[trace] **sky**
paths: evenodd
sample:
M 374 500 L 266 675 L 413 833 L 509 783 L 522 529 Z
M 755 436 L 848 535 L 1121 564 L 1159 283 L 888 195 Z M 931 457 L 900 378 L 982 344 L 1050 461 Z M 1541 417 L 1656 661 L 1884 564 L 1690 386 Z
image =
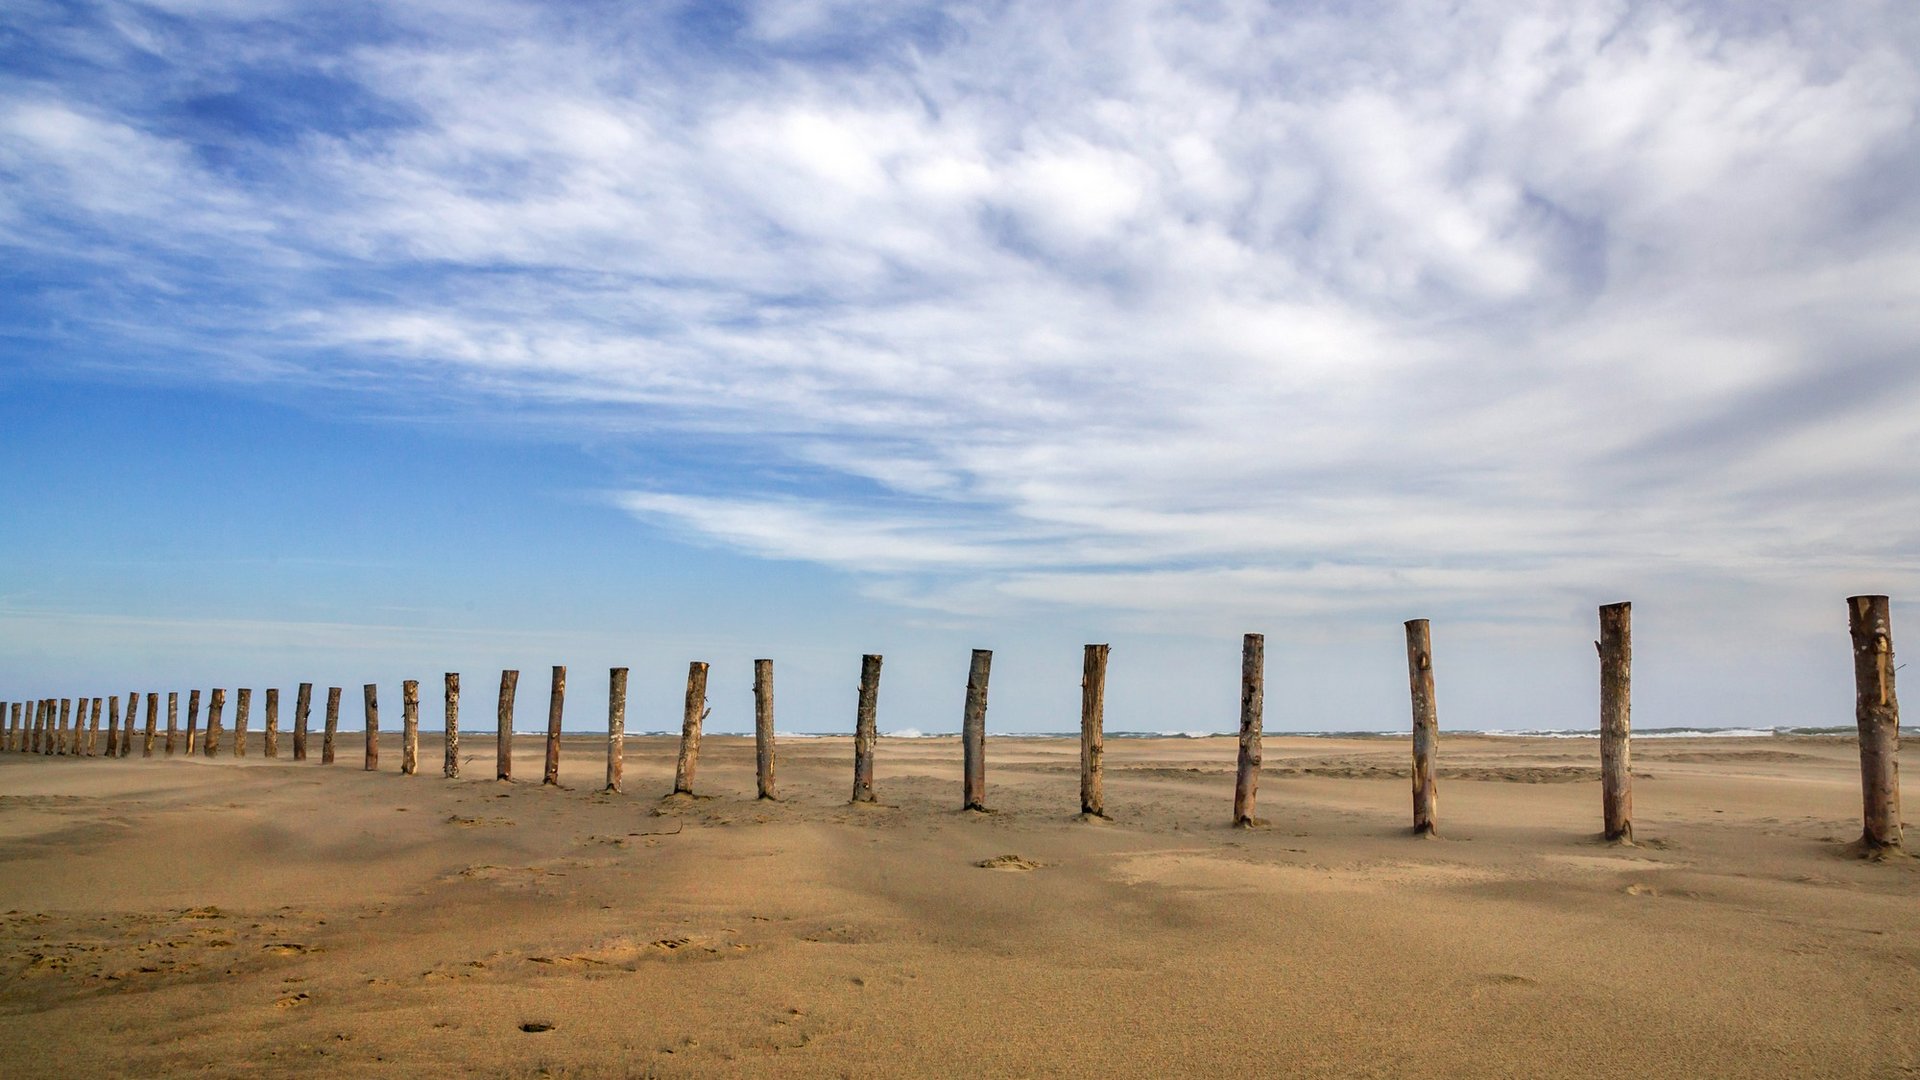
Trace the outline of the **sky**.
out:
M 676 729 L 687 661 L 712 662 L 710 731 L 751 730 L 751 659 L 772 657 L 781 730 L 850 729 L 861 653 L 884 653 L 881 730 L 957 731 L 971 648 L 994 649 L 991 731 L 1076 730 L 1082 645 L 1110 641 L 1109 730 L 1232 731 L 1242 633 L 1266 634 L 1268 730 L 1403 730 L 1409 725 L 1403 619 L 1430 618 L 1443 729 L 1593 728 L 1597 718 L 1596 604 L 1634 602 L 1636 727 L 1847 725 L 1852 704 L 1845 596 L 1892 594 L 1896 644 L 1920 631 L 1920 9 L 1909 2 L 893 3 L 869 0 L 535 4 L 495 0 L 10 2 L 0 12 L 0 698 L 375 682 L 395 714 L 401 678 L 422 679 L 425 726 L 438 726 L 440 673 L 463 672 L 468 716 L 490 717 L 500 668 L 521 669 L 520 725 L 543 720 L 549 664 L 569 665 L 568 728 L 592 729 L 605 714 L 607 667 L 631 667 L 630 730 Z

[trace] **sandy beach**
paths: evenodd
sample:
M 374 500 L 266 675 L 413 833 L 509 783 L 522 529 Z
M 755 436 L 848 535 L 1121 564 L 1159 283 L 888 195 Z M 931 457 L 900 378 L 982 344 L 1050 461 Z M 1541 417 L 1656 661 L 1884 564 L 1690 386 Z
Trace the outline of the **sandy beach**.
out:
M 1109 740 L 1106 822 L 1077 820 L 1078 746 L 1069 740 L 990 739 L 988 815 L 962 813 L 957 739 L 882 739 L 875 806 L 849 806 L 850 739 L 789 739 L 779 745 L 780 802 L 755 802 L 751 739 L 708 738 L 693 800 L 660 798 L 672 785 L 675 739 L 629 739 L 624 794 L 603 794 L 604 738 L 568 737 L 559 789 L 539 785 L 540 739 L 517 741 L 521 783 L 495 782 L 491 736 L 467 736 L 462 780 L 441 778 L 438 733 L 422 734 L 422 775 L 400 777 L 398 738 L 385 739 L 381 773 L 362 772 L 356 732 L 334 766 L 262 759 L 257 731 L 245 760 L 0 758 L 0 1072 L 8 1076 L 1176 1076 L 1902 1076 L 1920 1073 L 1920 861 L 1860 862 L 1841 850 L 1859 831 L 1859 767 L 1850 738 L 1647 739 L 1635 743 L 1636 846 L 1600 844 L 1598 762 L 1594 740 L 1451 737 L 1441 743 L 1440 839 L 1411 837 L 1405 739 L 1268 738 L 1256 830 L 1231 830 L 1233 738 Z

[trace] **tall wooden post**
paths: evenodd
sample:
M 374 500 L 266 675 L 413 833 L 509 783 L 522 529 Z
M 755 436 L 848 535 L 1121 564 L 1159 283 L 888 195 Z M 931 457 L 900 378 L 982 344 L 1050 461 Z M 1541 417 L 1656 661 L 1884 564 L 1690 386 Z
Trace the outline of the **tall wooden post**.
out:
M 204 746 L 205 757 L 214 758 L 219 750 L 222 731 L 221 727 L 225 702 L 225 691 L 222 687 L 211 690 Z
M 200 699 L 200 691 L 196 689 L 189 692 L 187 721 L 184 744 L 186 757 L 196 756 L 199 751 L 198 722 Z
M 308 729 L 313 685 L 309 682 L 301 682 L 298 687 L 295 708 L 293 740 L 293 760 L 298 761 L 305 761 L 308 755 Z
M 624 667 L 610 668 L 607 764 L 606 790 L 610 792 L 621 792 L 625 732 L 624 732 L 628 669 Z
M 146 698 L 146 711 L 143 738 L 143 758 L 150 758 L 154 755 L 158 717 L 158 692 L 149 692 Z M 171 719 L 168 726 L 171 727 Z
M 124 727 L 118 755 L 123 758 L 128 757 L 131 752 L 139 701 L 139 696 L 137 692 L 129 692 L 124 720 Z
M 1425 618 L 1405 622 L 1412 717 L 1412 771 L 1413 831 L 1417 834 L 1431 834 L 1437 830 L 1437 777 L 1435 761 L 1438 732 L 1429 622 Z
M 55 736 L 54 756 L 65 756 L 68 752 L 70 720 L 72 698 L 61 698 Z
M 95 696 L 92 700 L 86 744 L 85 755 L 89 757 L 97 757 L 97 750 L 99 730 L 102 714 L 103 699 Z
M 377 771 L 379 751 L 379 732 L 377 690 L 377 684 L 363 684 L 364 719 L 364 771 Z
M 459 778 L 459 715 L 460 677 L 458 673 L 448 672 L 445 676 L 445 694 L 444 753 L 443 776 L 450 779 Z
M 417 680 L 403 680 L 403 717 L 401 774 L 408 776 L 416 775 L 418 766 L 418 719 L 419 705 Z
M 984 749 L 985 721 L 988 699 L 988 687 L 992 654 L 991 650 L 973 649 L 971 658 L 963 718 L 962 740 L 963 744 L 963 810 L 985 811 L 986 774 Z
M 1600 659 L 1600 738 L 1604 833 L 1606 840 L 1631 843 L 1633 807 L 1630 764 L 1631 672 L 1631 604 L 1623 602 L 1599 607 L 1600 639 L 1596 644 Z
M 265 693 L 265 714 L 263 752 L 264 756 L 270 759 L 277 759 L 279 755 L 279 690 L 275 688 L 268 688 Z
M 689 666 L 684 703 L 682 739 L 676 768 L 676 776 L 673 794 L 691 795 L 706 709 L 706 689 L 709 666 L 706 662 L 692 661 Z
M 108 712 L 106 730 L 105 756 L 110 759 L 116 759 L 119 755 L 119 743 L 118 734 L 120 718 L 119 699 L 117 694 L 108 699 Z
M 1084 646 L 1081 721 L 1081 814 L 1104 818 L 1103 748 L 1104 738 L 1104 687 L 1110 644 L 1088 644 Z
M 774 708 L 773 689 L 773 661 L 769 659 L 756 659 L 753 666 L 754 674 L 753 687 L 755 714 L 756 755 L 758 798 L 776 801 Z
M 46 709 L 46 699 L 38 699 L 33 704 L 33 713 L 30 732 L 28 734 L 28 754 L 40 754 L 44 733 Z
M 14 752 L 20 749 L 20 742 L 22 734 L 23 710 L 23 702 L 12 702 L 10 710 L 10 716 L 8 722 L 6 748 L 8 752 Z
M 503 670 L 501 679 L 497 709 L 496 777 L 498 781 L 511 781 L 512 749 L 514 709 L 517 686 L 518 670 Z
M 330 765 L 336 762 L 336 744 L 342 694 L 342 687 L 329 687 L 323 724 L 322 747 L 322 765 Z
M 1255 815 L 1258 780 L 1262 758 L 1263 728 L 1263 707 L 1264 635 L 1250 633 L 1244 635 L 1242 673 L 1240 730 L 1234 804 L 1234 825 L 1243 829 L 1261 824 Z
M 874 757 L 877 738 L 877 691 L 882 669 L 882 656 L 877 654 L 863 654 L 856 713 L 854 780 L 851 801 L 855 803 L 875 802 L 874 781 Z
M 246 757 L 246 743 L 250 718 L 251 688 L 241 688 L 236 691 L 237 698 L 236 705 L 233 757 Z
M 1895 684 L 1895 667 L 1890 624 L 1890 601 L 1886 595 L 1862 595 L 1848 598 L 1850 633 L 1852 642 L 1856 691 L 1856 717 L 1863 789 L 1863 832 L 1858 845 L 1868 853 L 1900 848 L 1903 842 L 1898 771 L 1899 714 Z
M 164 745 L 164 754 L 169 757 L 173 756 L 176 751 L 176 743 L 179 724 L 179 692 L 168 692 L 167 701 L 167 715 Z
M 554 665 L 552 671 L 543 781 L 543 785 L 558 786 L 561 738 L 566 680 L 566 668 L 562 665 Z

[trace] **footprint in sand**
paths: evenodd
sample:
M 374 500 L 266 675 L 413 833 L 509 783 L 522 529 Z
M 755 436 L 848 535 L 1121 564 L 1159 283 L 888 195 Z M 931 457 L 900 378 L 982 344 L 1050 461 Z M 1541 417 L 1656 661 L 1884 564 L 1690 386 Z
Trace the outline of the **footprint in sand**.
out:
M 275 1008 L 284 1009 L 296 1007 L 308 1003 L 312 998 L 307 992 L 295 992 L 280 997 L 274 1002 Z
M 974 867 L 999 871 L 1030 871 L 1040 868 L 1045 864 L 1035 861 L 1026 859 L 1015 854 L 1005 854 L 974 862 Z

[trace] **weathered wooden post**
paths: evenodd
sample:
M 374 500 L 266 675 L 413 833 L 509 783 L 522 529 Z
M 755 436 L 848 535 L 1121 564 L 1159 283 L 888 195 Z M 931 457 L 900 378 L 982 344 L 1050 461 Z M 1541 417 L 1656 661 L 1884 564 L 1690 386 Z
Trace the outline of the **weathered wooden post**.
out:
M 322 765 L 330 765 L 335 763 L 336 741 L 342 692 L 341 687 L 329 687 L 325 714 L 323 722 L 322 753 Z
M 108 712 L 106 730 L 105 756 L 110 759 L 119 758 L 119 743 L 118 734 L 120 719 L 119 699 L 117 694 L 108 699 Z
M 69 752 L 71 720 L 71 707 L 73 699 L 61 698 L 59 707 L 54 756 L 66 756 Z
M 61 699 L 48 698 L 46 739 L 43 748 L 43 756 L 57 756 L 61 732 L 65 702 Z
M 1081 723 L 1081 812 L 1085 815 L 1104 818 L 1103 763 L 1104 684 L 1110 647 L 1106 644 L 1088 644 L 1084 646 Z
M 164 745 L 164 754 L 170 758 L 176 751 L 176 742 L 178 729 L 179 709 L 179 697 L 178 692 L 168 692 L 167 707 L 167 722 Z
M 1438 732 L 1429 622 L 1425 618 L 1405 622 L 1412 717 L 1412 771 L 1413 831 L 1417 834 L 1431 834 L 1437 830 L 1437 778 L 1435 760 Z
M 1889 596 L 1863 595 L 1848 598 L 1856 693 L 1856 717 L 1863 789 L 1863 832 L 1857 846 L 1866 854 L 1876 854 L 1903 847 L 1898 768 L 1899 713 L 1895 685 L 1894 653 L 1891 640 Z
M 30 731 L 28 737 L 28 754 L 39 754 L 41 750 L 45 723 L 46 699 L 38 699 L 33 703 L 34 707 Z
M 303 682 L 298 685 L 295 709 L 293 740 L 293 760 L 304 761 L 308 755 L 308 740 L 309 718 L 313 685 L 309 682 Z
M 882 655 L 866 653 L 863 657 L 857 699 L 856 716 L 854 780 L 851 801 L 855 803 L 869 803 L 877 801 L 874 789 L 874 757 L 877 738 L 877 691 L 882 669 Z
M 1600 738 L 1604 833 L 1606 840 L 1631 844 L 1633 807 L 1630 766 L 1631 604 L 1623 602 L 1599 607 L 1600 639 L 1596 644 L 1600 659 Z
M 759 799 L 777 800 L 775 777 L 775 742 L 773 686 L 773 661 L 769 659 L 755 659 L 754 664 L 753 692 L 755 704 L 756 765 L 758 794 Z
M 194 757 L 199 751 L 199 741 L 197 736 L 199 708 L 201 691 L 196 689 L 189 691 L 188 714 L 184 745 L 186 757 Z
M 377 771 L 379 751 L 378 739 L 379 735 L 377 694 L 377 684 L 363 684 L 364 730 L 364 771 Z
M 514 706 L 517 688 L 518 670 L 503 670 L 500 686 L 497 710 L 497 734 L 496 763 L 497 781 L 511 781 L 512 748 Z
M 95 757 L 101 717 L 102 699 L 94 696 L 91 700 L 91 707 L 84 747 L 84 756 Z
M 459 777 L 459 713 L 460 677 L 458 673 L 449 672 L 445 674 L 444 709 L 445 716 L 444 731 L 444 751 L 443 776 L 450 779 Z
M 124 727 L 119 749 L 119 757 L 124 758 L 130 755 L 132 747 L 139 696 L 137 692 L 129 692 L 124 720 Z
M 401 774 L 407 776 L 416 775 L 418 766 L 418 680 L 403 680 L 403 717 Z
M 158 715 L 158 692 L 149 692 L 146 699 L 145 722 L 143 736 L 143 758 L 151 758 L 154 754 L 157 731 Z
M 561 736 L 565 690 L 566 668 L 562 665 L 554 665 L 552 671 L 543 785 L 558 786 Z
M 1250 633 L 1243 636 L 1243 650 L 1240 732 L 1234 803 L 1234 825 L 1245 829 L 1262 824 L 1255 814 L 1257 789 L 1262 757 L 1264 692 L 1263 687 L 1264 635 Z
M 610 680 L 606 790 L 610 792 L 620 792 L 623 772 L 624 732 L 628 669 L 624 667 L 610 668 Z
M 250 716 L 251 688 L 241 688 L 237 691 L 233 754 L 234 757 L 246 757 L 246 745 Z
M 984 745 L 989 676 L 992 654 L 990 650 L 974 649 L 972 653 L 963 716 L 963 810 L 984 812 L 986 784 Z
M 682 738 L 677 762 L 674 794 L 691 796 L 706 709 L 706 688 L 709 665 L 701 661 L 692 661 L 689 666 L 684 705 Z
M 264 756 L 270 759 L 278 759 L 279 717 L 279 692 L 277 688 L 268 688 L 265 693 L 265 716 L 263 750 Z
M 8 752 L 14 752 L 20 749 L 20 742 L 22 733 L 23 711 L 23 702 L 11 702 L 7 731 L 6 748 Z
M 222 731 L 221 727 L 225 702 L 225 688 L 216 688 L 211 691 L 204 744 L 205 756 L 210 759 L 216 756 L 219 748 Z

